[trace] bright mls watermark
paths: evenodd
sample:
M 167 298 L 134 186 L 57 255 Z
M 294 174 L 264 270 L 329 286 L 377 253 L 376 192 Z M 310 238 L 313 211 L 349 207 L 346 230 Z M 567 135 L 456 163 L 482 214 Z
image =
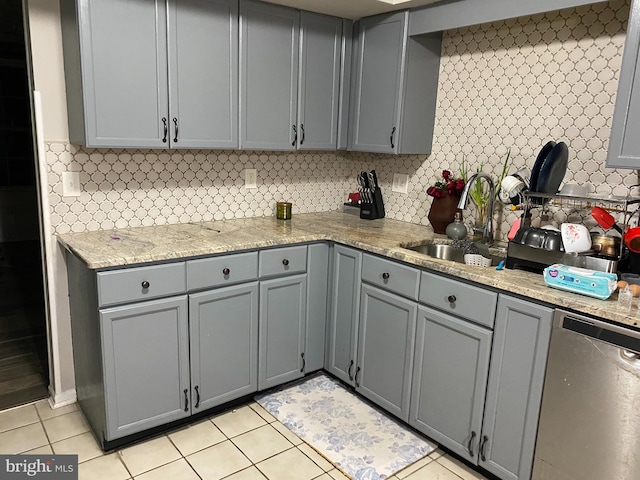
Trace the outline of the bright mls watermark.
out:
M 57 480 L 78 480 L 78 455 L 0 455 L 0 480 L 38 479 Z

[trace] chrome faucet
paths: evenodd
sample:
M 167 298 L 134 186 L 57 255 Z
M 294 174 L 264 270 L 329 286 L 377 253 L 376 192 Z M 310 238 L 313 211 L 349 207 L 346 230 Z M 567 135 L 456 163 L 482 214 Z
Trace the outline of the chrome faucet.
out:
M 469 191 L 474 181 L 478 178 L 485 178 L 489 185 L 489 201 L 487 207 L 487 218 L 483 227 L 482 244 L 489 245 L 493 244 L 493 216 L 495 193 L 495 184 L 492 178 L 487 174 L 483 172 L 477 172 L 469 178 L 461 194 L 461 197 L 457 208 L 463 210 L 467 207 Z

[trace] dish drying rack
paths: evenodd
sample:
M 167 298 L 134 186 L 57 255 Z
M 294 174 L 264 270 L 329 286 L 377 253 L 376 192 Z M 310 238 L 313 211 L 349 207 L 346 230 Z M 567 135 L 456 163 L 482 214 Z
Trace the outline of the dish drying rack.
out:
M 594 207 L 598 206 L 614 213 L 624 213 L 623 226 L 628 226 L 632 216 L 636 213 L 631 206 L 639 204 L 636 210 L 640 210 L 640 196 L 631 195 L 631 190 L 640 185 L 633 185 L 628 187 L 629 191 L 627 195 L 623 196 L 590 194 L 585 196 L 579 196 L 556 194 L 549 194 L 534 192 L 522 192 L 522 198 L 523 200 L 517 208 L 522 210 L 524 218 L 529 217 L 532 209 L 541 209 L 541 216 L 548 212 L 549 206 L 555 206 L 565 210 L 588 211 Z

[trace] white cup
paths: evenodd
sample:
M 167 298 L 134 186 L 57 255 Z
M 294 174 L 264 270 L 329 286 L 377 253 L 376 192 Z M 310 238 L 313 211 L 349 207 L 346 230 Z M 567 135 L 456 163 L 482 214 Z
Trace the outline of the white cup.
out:
M 505 193 L 507 197 L 512 198 L 516 197 L 526 188 L 525 183 L 521 179 L 511 175 L 509 175 L 504 177 L 501 183 L 501 187 L 503 192 Z

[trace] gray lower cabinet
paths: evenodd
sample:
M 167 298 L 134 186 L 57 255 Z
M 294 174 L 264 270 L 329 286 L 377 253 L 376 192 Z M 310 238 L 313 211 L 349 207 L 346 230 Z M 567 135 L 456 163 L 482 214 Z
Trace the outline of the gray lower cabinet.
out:
M 359 151 L 389 153 L 431 153 L 440 57 L 441 32 L 417 37 L 408 37 L 409 11 L 368 17 L 361 20 L 358 26 L 358 35 L 354 42 L 354 65 L 351 90 L 349 149 Z
M 413 358 L 414 350 L 417 303 L 369 285 L 362 285 L 358 343 L 358 357 L 354 377 L 356 390 L 400 419 L 408 421 Z
M 611 168 L 629 168 L 636 169 L 640 168 L 640 138 L 637 134 L 640 124 L 640 0 L 633 0 L 631 8 L 621 68 L 606 165 Z
M 328 242 L 309 244 L 307 250 L 308 254 L 307 261 L 307 291 L 306 314 L 305 357 L 305 374 L 320 370 L 324 366 L 328 309 L 329 267 L 329 257 L 330 247 Z
M 207 409 L 255 392 L 258 388 L 257 372 L 258 364 L 258 282 L 247 283 L 189 295 L 190 361 L 194 411 Z
M 238 148 L 237 114 L 238 0 L 154 0 L 139 2 L 124 0 L 62 0 L 61 11 L 70 141 L 90 147 L 203 148 Z
M 305 355 L 307 274 L 299 274 L 260 282 L 259 333 L 259 356 L 258 389 L 263 390 L 304 376 L 305 368 Z
M 506 295 L 500 294 L 497 308 L 488 385 L 485 405 L 479 465 L 504 480 L 529 480 L 531 475 L 537 430 L 553 317 L 553 309 Z
M 354 249 L 335 244 L 332 248 L 332 268 L 331 303 L 328 321 L 327 336 L 327 350 L 325 360 L 325 369 L 346 383 L 354 385 L 355 364 L 356 360 L 361 282 L 362 252 Z
M 418 320 L 409 423 L 420 431 L 469 461 L 476 462 L 481 430 L 491 348 L 492 332 L 488 329 L 431 308 L 420 306 L 418 310 Z
M 528 480 L 531 475 L 532 464 L 551 327 L 552 309 L 506 295 L 499 294 L 494 331 L 428 307 L 419 306 L 416 349 L 409 424 L 469 461 L 482 467 L 504 480 Z
M 191 401 L 189 373 L 189 345 L 187 299 L 186 295 L 154 300 L 137 304 L 104 309 L 100 311 L 101 346 L 103 351 L 104 397 L 106 416 L 106 439 L 110 440 L 138 432 L 189 416 L 191 412 Z

